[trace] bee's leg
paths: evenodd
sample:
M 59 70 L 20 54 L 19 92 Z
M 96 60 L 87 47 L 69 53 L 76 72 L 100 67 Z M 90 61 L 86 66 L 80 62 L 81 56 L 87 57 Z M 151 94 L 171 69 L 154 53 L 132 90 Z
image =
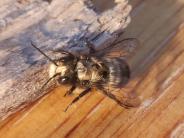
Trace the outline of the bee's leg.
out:
M 70 103 L 64 111 L 66 112 L 70 106 L 76 102 L 85 95 L 91 91 L 91 88 L 88 88 L 82 92 Z
M 64 97 L 68 95 L 71 95 L 75 89 L 77 87 L 74 85 L 65 93 Z

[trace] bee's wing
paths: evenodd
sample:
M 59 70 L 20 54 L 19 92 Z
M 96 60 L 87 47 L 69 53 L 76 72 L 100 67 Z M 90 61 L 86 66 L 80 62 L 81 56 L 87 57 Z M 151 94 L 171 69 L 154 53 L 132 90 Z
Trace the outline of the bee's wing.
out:
M 112 45 L 111 46 L 99 51 L 97 51 L 95 55 L 99 57 L 111 58 L 120 57 L 126 58 L 133 54 L 138 46 L 139 46 L 139 42 L 137 39 L 133 38 L 129 38 L 118 42 Z M 136 107 L 140 105 L 141 102 L 139 98 L 135 92 L 129 91 L 128 92 L 126 88 L 121 89 L 115 88 L 110 88 L 110 86 L 104 85 L 105 86 L 98 88 L 100 89 L 104 92 L 103 93 L 109 97 L 114 100 L 120 105 L 126 108 L 132 107 Z
M 103 89 L 103 91 L 102 89 L 103 93 L 109 97 L 114 100 L 121 106 L 122 106 L 126 108 L 137 107 L 141 104 L 141 102 L 139 98 L 136 93 L 131 91 L 129 92 L 127 92 L 123 90 L 112 90 L 108 89 L 108 90 Z
M 116 42 L 109 47 L 105 48 L 102 50 L 97 51 L 95 54 L 95 56 L 100 57 L 126 57 L 134 53 L 135 51 L 135 50 L 139 44 L 139 41 L 137 39 L 133 38 L 130 38 L 126 39 Z

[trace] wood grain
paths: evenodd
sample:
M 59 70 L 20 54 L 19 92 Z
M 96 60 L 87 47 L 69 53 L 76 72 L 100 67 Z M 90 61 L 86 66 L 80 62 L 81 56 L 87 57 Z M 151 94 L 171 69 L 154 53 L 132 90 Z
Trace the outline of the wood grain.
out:
M 0 123 L 0 135 L 4 138 L 24 138 L 22 137 L 30 138 L 34 137 L 41 138 L 54 138 L 69 137 L 73 138 L 90 137 L 95 137 L 106 138 L 110 137 L 147 138 L 154 138 L 173 137 L 182 138 L 184 131 L 183 123 L 184 119 L 184 112 L 183 108 L 184 100 L 183 86 L 184 76 L 184 27 L 182 23 L 184 19 L 184 1 L 180 0 L 165 0 L 161 1 L 157 0 L 131 0 L 132 4 L 135 5 L 132 14 L 132 21 L 126 30 L 126 32 L 120 39 L 127 37 L 136 37 L 141 41 L 141 45 L 129 62 L 133 71 L 133 77 L 129 84 L 126 86 L 126 90 L 130 91 L 134 91 L 138 93 L 142 101 L 142 105 L 138 108 L 130 109 L 125 109 L 119 106 L 113 101 L 99 92 L 95 91 L 83 98 L 66 113 L 62 112 L 68 104 L 75 96 L 71 96 L 64 98 L 63 95 L 67 87 L 58 88 L 51 92 L 40 100 L 36 102 L 20 112 L 13 115 Z

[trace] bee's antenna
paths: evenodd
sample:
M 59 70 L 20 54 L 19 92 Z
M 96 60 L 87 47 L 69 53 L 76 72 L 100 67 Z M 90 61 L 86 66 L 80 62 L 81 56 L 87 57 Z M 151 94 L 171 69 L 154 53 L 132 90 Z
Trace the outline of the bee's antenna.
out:
M 53 60 L 42 51 L 34 44 L 33 43 L 31 40 L 31 45 L 35 48 L 43 55 L 51 62 L 57 66 L 58 66 L 54 60 Z
M 61 74 L 59 73 L 57 73 L 54 75 L 45 82 L 41 88 L 42 89 L 54 78 L 59 75 Z

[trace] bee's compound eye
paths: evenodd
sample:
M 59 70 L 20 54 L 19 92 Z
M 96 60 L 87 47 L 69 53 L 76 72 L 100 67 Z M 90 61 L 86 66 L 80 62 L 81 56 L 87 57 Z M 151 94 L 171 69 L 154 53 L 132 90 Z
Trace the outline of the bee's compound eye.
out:
M 64 84 L 62 83 L 67 83 L 69 79 L 68 77 L 62 77 L 58 79 L 59 83 Z
M 62 82 L 65 82 L 69 80 L 69 78 L 67 77 L 63 77 L 62 80 Z

